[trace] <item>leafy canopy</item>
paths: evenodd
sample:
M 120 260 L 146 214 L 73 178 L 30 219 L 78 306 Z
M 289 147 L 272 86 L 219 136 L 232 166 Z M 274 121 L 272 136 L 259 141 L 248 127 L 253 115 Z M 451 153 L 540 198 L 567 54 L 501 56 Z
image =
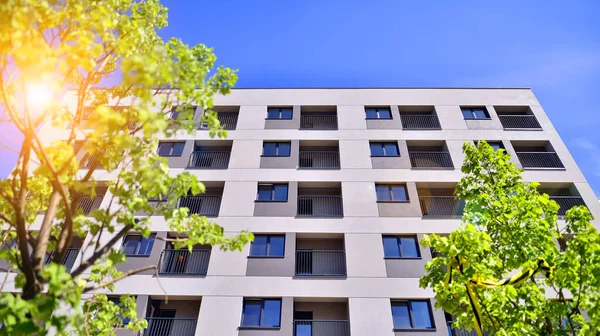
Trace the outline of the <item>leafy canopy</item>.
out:
M 199 122 L 206 124 L 211 136 L 226 137 L 212 108 L 214 95 L 227 95 L 237 79 L 235 71 L 224 67 L 215 68 L 216 56 L 205 45 L 189 46 L 175 38 L 165 41 L 156 32 L 167 25 L 167 9 L 156 0 L 62 0 L 20 0 L 0 2 L 0 105 L 0 122 L 9 123 L 22 134 L 23 140 L 16 169 L 5 179 L 0 181 L 0 222 L 2 226 L 0 260 L 9 264 L 10 271 L 0 286 L 0 320 L 3 324 L 0 335 L 45 334 L 49 329 L 61 334 L 109 335 L 126 319 L 132 320 L 126 327 L 135 331 L 145 327 L 146 322 L 135 315 L 135 299 L 126 295 L 116 304 L 97 292 L 101 290 L 113 290 L 115 282 L 133 273 L 153 268 L 148 267 L 123 273 L 114 266 L 125 261 L 125 256 L 117 245 L 127 233 L 137 232 L 146 237 L 150 234 L 150 216 L 164 216 L 168 227 L 178 238 L 172 241 L 176 248 L 189 248 L 201 244 L 219 245 L 223 250 L 240 250 L 253 236 L 245 232 L 233 237 L 225 237 L 223 228 L 196 214 L 190 215 L 188 208 L 177 208 L 178 197 L 199 194 L 206 190 L 194 174 L 170 172 L 165 159 L 156 154 L 157 138 L 195 133 Z M 59 262 L 76 242 L 83 242 L 81 259 L 70 272 L 61 263 L 45 263 L 47 256 Z M 103 207 L 84 215 L 81 205 L 104 193 Z M 195 105 L 206 111 L 201 120 L 194 119 Z M 60 140 L 52 142 L 39 134 L 40 128 L 47 136 L 59 134 Z M 106 88 L 97 88 L 111 82 L 119 84 Z M 173 110 L 180 113 L 176 119 L 171 118 Z M 164 201 L 157 206 L 157 197 Z
M 469 301 L 465 284 L 470 281 L 499 280 L 514 274 L 522 269 L 536 268 L 538 258 L 544 258 L 553 269 L 553 277 L 534 276 L 520 284 L 493 287 L 473 286 L 474 295 L 481 308 L 483 327 L 497 335 L 597 335 L 600 328 L 600 235 L 591 223 L 592 217 L 586 207 L 580 206 L 567 211 L 565 221 L 560 221 L 557 213 L 559 206 L 545 194 L 540 194 L 537 189 L 539 183 L 524 183 L 520 172 L 503 150 L 496 151 L 482 140 L 476 148 L 471 142 L 462 146 L 466 156 L 462 170 L 465 175 L 457 185 L 456 194 L 458 198 L 466 201 L 463 224 L 448 236 L 427 235 L 422 242 L 423 246 L 430 247 L 443 255 L 428 262 L 425 273 L 420 282 L 422 287 L 431 287 L 435 292 L 436 306 L 455 316 L 455 327 L 469 329 L 474 328 L 474 314 Z M 452 281 L 448 281 L 447 266 L 454 257 L 463 262 L 463 271 L 459 272 L 457 267 L 451 267 Z M 564 252 L 558 247 L 557 239 L 564 241 Z

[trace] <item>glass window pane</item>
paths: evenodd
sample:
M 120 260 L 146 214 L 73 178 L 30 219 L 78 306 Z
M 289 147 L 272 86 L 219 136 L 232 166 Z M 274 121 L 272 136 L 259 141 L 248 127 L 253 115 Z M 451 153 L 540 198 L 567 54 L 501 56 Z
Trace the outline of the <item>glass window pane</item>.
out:
M 269 253 L 270 256 L 284 256 L 284 252 L 285 238 L 284 236 L 271 236 L 270 238 Z
M 185 144 L 184 142 L 176 142 L 178 143 L 174 143 L 173 152 L 172 150 L 172 155 L 177 156 L 181 156 L 183 152 Z
M 391 119 L 391 114 L 390 110 L 386 109 L 380 109 L 379 112 L 379 118 L 382 119 Z
M 281 119 L 292 119 L 292 109 L 282 109 L 281 112 Z
M 140 245 L 138 253 L 140 255 L 150 255 L 154 242 L 154 236 L 150 236 L 147 238 L 141 238 Z
M 483 119 L 487 118 L 487 116 L 486 112 L 482 109 L 475 109 L 474 111 L 473 109 L 473 113 L 475 117 L 475 118 L 479 119 Z
M 171 149 L 171 144 L 169 143 L 160 143 L 159 145 L 158 152 L 159 156 L 166 156 L 170 155 Z
M 376 190 L 377 200 L 380 201 L 387 201 L 391 200 L 390 196 L 389 187 L 388 185 L 376 185 Z
M 129 255 L 133 255 L 137 252 L 140 241 L 141 236 L 127 236 L 123 244 L 123 248 L 122 249 L 124 254 Z
M 392 185 L 391 188 L 392 190 L 393 200 L 398 201 L 405 201 L 407 200 L 407 196 L 406 189 L 404 185 Z
M 264 300 L 264 305 L 263 318 L 261 326 L 266 327 L 280 327 L 281 300 Z
M 283 201 L 287 201 L 288 191 L 288 185 L 274 185 L 274 200 Z
M 268 156 L 272 156 L 276 155 L 276 151 L 277 147 L 276 143 L 264 143 L 263 146 L 263 155 Z
M 366 118 L 370 118 L 373 119 L 378 118 L 377 111 L 374 109 L 367 109 L 365 110 L 366 114 Z
M 418 248 L 416 240 L 412 237 L 401 237 L 400 240 L 400 244 L 402 255 L 402 257 L 410 258 L 415 257 L 419 257 Z
M 263 235 L 256 235 L 254 240 L 251 244 L 250 253 L 251 256 L 266 256 L 267 250 L 267 236 Z
M 396 237 L 383 237 L 384 255 L 386 257 L 400 257 L 400 252 L 399 250 L 398 241 Z
M 407 303 L 403 303 L 393 302 L 392 305 L 392 312 L 393 318 L 394 328 L 411 328 L 411 324 L 409 314 Z
M 429 306 L 428 302 L 424 301 L 415 301 L 411 302 L 411 306 L 414 323 L 414 328 L 432 328 L 432 323 L 430 314 L 429 310 Z
M 260 321 L 261 301 L 245 301 L 244 304 L 242 324 L 244 326 L 260 326 Z
M 398 148 L 396 143 L 386 143 L 385 146 L 385 155 L 388 156 L 399 156 L 399 153 Z
M 279 110 L 277 109 L 269 109 L 267 114 L 267 118 L 270 119 L 278 119 L 279 117 Z
M 371 155 L 374 156 L 383 156 L 384 154 L 383 149 L 381 143 L 370 143 Z
M 278 148 L 278 156 L 290 156 L 290 143 L 279 143 Z
M 269 185 L 258 186 L 258 194 L 257 199 L 260 200 L 272 200 L 272 187 L 273 186 Z
M 473 117 L 473 115 L 470 109 L 462 109 L 462 113 L 464 118 L 467 119 L 472 119 Z

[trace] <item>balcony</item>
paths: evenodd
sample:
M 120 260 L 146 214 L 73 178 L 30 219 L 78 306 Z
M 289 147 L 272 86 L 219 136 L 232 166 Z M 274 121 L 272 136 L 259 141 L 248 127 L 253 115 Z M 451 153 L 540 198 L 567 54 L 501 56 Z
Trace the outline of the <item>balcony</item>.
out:
M 526 106 L 495 106 L 495 109 L 498 115 L 500 121 L 502 125 L 505 130 L 541 130 L 542 128 L 532 111 Z
M 80 197 L 78 204 L 78 209 L 82 210 L 84 215 L 88 215 L 91 211 L 99 209 L 101 204 L 104 197 L 104 195 L 98 195 L 94 197 L 88 196 L 84 196 Z
M 147 336 L 194 336 L 196 332 L 197 318 L 200 308 L 200 300 L 182 300 L 177 297 L 169 297 L 168 303 L 162 300 L 153 299 L 149 299 L 147 310 L 150 316 L 145 317 L 148 323 L 148 327 L 138 335 Z
M 170 248 L 162 251 L 158 267 L 160 274 L 200 275 L 206 275 L 209 263 L 211 251 L 210 248 L 198 249 L 194 248 L 191 252 L 187 249 L 176 249 Z
M 438 130 L 442 128 L 434 108 L 431 106 L 400 106 L 399 108 L 402 125 L 402 128 L 408 130 Z
M 451 156 L 446 146 L 444 141 L 409 141 L 407 142 L 411 166 L 413 168 L 437 169 L 444 168 L 452 169 L 454 168 Z
M 540 141 L 513 141 L 512 143 L 517 156 L 521 165 L 525 169 L 564 169 L 564 165 L 550 143 L 546 141 L 538 142 Z
M 298 168 L 309 169 L 340 169 L 340 160 L 339 149 L 337 141 L 300 141 Z
M 550 199 L 555 201 L 559 205 L 558 216 L 565 216 L 567 211 L 576 206 L 586 206 L 586 205 L 582 197 L 580 196 L 578 191 L 574 184 L 570 183 L 542 183 L 538 189 L 540 193 L 549 195 Z
M 193 336 L 195 335 L 197 320 L 196 318 L 169 318 L 154 317 L 150 318 L 146 318 L 149 327 L 143 332 L 142 336 Z
M 80 168 L 83 169 L 90 169 L 95 168 L 102 169 L 102 165 L 100 163 L 97 159 L 98 154 L 95 154 L 91 155 L 87 152 L 86 151 L 80 162 Z
M 350 336 L 350 327 L 347 301 L 315 302 L 305 301 L 310 299 L 301 298 L 303 299 L 295 299 L 294 306 L 294 336 Z
M 325 106 L 321 107 L 317 106 L 301 106 L 300 127 L 301 130 L 337 130 L 338 128 L 336 106 Z
M 67 272 L 70 272 L 80 252 L 80 248 L 68 248 L 66 252 L 60 261 L 55 260 L 55 250 L 46 255 L 44 262 L 44 266 L 52 262 L 62 265 L 66 267 Z
M 296 242 L 296 259 L 295 276 L 328 276 L 333 277 L 346 276 L 346 258 L 344 248 L 344 242 L 343 238 L 335 239 L 328 238 L 324 239 L 318 238 L 298 238 Z
M 446 218 L 460 218 L 464 211 L 465 202 L 459 199 L 454 195 L 455 183 L 417 183 L 417 190 L 419 197 L 420 204 L 423 217 Z
M 201 195 L 197 196 L 191 196 L 181 197 L 178 202 L 178 208 L 185 207 L 189 208 L 189 214 L 197 214 L 202 216 L 213 217 L 217 217 L 219 213 L 221 201 L 222 196 L 206 195 Z
M 326 217 L 343 217 L 343 202 L 341 194 L 341 187 L 340 183 L 334 182 L 319 183 L 307 182 L 301 182 L 298 186 L 298 193 L 297 216 Z
M 555 201 L 560 207 L 558 211 L 558 216 L 565 216 L 566 212 L 572 208 L 576 206 L 587 206 L 583 200 L 580 196 L 550 196 L 550 199 Z
M 238 117 L 239 113 L 239 106 L 216 106 L 211 109 L 217 112 L 217 119 L 219 120 L 220 124 L 224 130 L 235 130 L 237 126 Z M 200 122 L 198 129 L 201 130 L 207 130 L 209 125 L 205 122 Z

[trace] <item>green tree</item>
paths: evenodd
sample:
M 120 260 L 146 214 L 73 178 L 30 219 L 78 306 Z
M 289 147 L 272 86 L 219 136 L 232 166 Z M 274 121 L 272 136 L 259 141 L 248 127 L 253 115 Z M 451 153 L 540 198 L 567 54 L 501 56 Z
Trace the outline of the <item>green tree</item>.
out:
M 182 235 L 172 243 L 190 249 L 196 244 L 220 245 L 223 250 L 240 250 L 253 236 L 245 232 L 227 239 L 221 227 L 198 215 L 189 215 L 187 208 L 176 208 L 179 196 L 203 193 L 205 188 L 191 173 L 175 174 L 169 172 L 166 161 L 156 153 L 157 136 L 171 136 L 178 132 L 194 133 L 197 128 L 191 107 L 198 105 L 208 111 L 201 120 L 209 126 L 211 136 L 227 136 L 211 108 L 214 95 L 227 95 L 237 79 L 235 71 L 222 67 L 215 68 L 215 54 L 204 45 L 188 46 L 178 39 L 163 40 L 156 31 L 167 25 L 167 9 L 156 0 L 9 0 L 0 3 L 0 72 L 0 121 L 13 125 L 24 137 L 16 168 L 6 179 L 0 181 L 0 223 L 3 227 L 0 257 L 13 265 L 12 273 L 0 280 L 0 291 L 5 290 L 7 279 L 16 274 L 13 293 L 0 293 L 0 335 L 46 334 L 48 329 L 63 334 L 110 335 L 125 317 L 132 320 L 126 327 L 139 331 L 147 322 L 135 316 L 135 302 L 130 296 L 123 296 L 119 305 L 107 300 L 107 296 L 94 294 L 99 289 L 113 289 L 114 282 L 141 270 L 133 270 L 124 274 L 114 267 L 126 258 L 116 245 L 128 232 L 140 232 L 144 237 L 150 234 L 150 215 L 164 216 L 170 230 Z M 85 259 L 68 274 L 64 266 L 53 263 L 44 266 L 46 256 L 52 254 L 55 260 L 61 260 L 73 240 L 79 238 L 88 242 L 83 248 Z M 83 196 L 94 197 L 99 187 L 108 187 L 110 207 L 93 211 L 85 217 L 78 205 Z M 37 132 L 43 123 L 49 123 L 69 134 L 65 139 L 51 143 L 42 141 Z M 80 170 L 81 159 L 76 153 L 83 150 L 96 160 L 89 169 Z M 164 198 L 164 206 L 154 207 L 148 198 Z M 117 81 L 119 85 L 98 89 L 105 80 Z M 170 118 L 173 106 L 181 113 L 175 120 Z M 101 181 L 100 175 L 114 176 L 110 181 Z M 138 213 L 146 213 L 143 217 L 133 216 Z M 100 167 L 106 172 L 98 175 Z
M 559 206 L 546 195 L 537 191 L 538 183 L 524 183 L 520 172 L 503 150 L 495 151 L 483 140 L 477 148 L 468 142 L 463 147 L 466 156 L 462 170 L 464 174 L 456 189 L 456 197 L 466 201 L 463 224 L 448 236 L 427 235 L 422 242 L 423 246 L 429 246 L 442 255 L 429 262 L 420 283 L 422 287 L 431 287 L 435 292 L 436 306 L 455 316 L 455 327 L 469 329 L 476 328 L 476 317 L 480 319 L 484 329 L 496 335 L 600 335 L 600 235 L 591 223 L 592 217 L 587 208 L 580 206 L 567 211 L 565 222 L 559 222 L 557 213 Z M 543 261 L 552 267 L 552 272 L 535 272 Z M 479 305 L 479 314 L 474 314 L 474 305 Z M 473 301 L 469 297 L 467 286 L 471 289 Z M 513 284 L 496 283 L 503 279 Z M 509 276 L 520 271 L 513 279 Z

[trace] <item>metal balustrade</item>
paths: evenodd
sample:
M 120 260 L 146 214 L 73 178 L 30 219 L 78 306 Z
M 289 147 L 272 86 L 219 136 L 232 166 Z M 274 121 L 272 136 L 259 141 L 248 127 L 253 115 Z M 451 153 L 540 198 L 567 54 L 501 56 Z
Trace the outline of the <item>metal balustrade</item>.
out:
M 100 163 L 97 158 L 98 154 L 97 153 L 92 155 L 86 152 L 80 163 L 80 168 L 84 169 L 88 169 L 97 168 L 102 169 L 102 165 Z
M 214 217 L 218 216 L 220 208 L 221 200 L 221 196 L 199 195 L 201 196 L 192 196 L 180 197 L 178 203 L 178 208 L 185 207 L 189 208 L 189 214 L 197 214 L 203 216 Z
M 542 128 L 537 119 L 534 115 L 499 115 L 500 121 L 504 129 L 542 129 Z
M 442 129 L 437 115 L 400 115 L 403 129 Z
M 55 250 L 47 254 L 44 261 L 44 265 L 50 264 L 48 263 L 53 262 L 66 266 L 67 272 L 70 272 L 77 258 L 81 248 L 68 248 L 62 259 L 59 261 L 55 260 Z
M 447 152 L 420 151 L 419 151 L 410 151 L 409 154 L 411 165 L 414 168 L 454 168 L 452 160 L 450 154 Z
M 211 250 L 209 249 L 193 249 L 191 252 L 187 249 L 165 249 L 161 254 L 159 265 L 159 273 L 164 274 L 178 274 L 201 275 L 206 275 L 210 258 Z
M 171 318 L 149 317 L 145 317 L 148 323 L 148 327 L 142 333 L 143 336 L 194 336 L 196 329 L 197 319 L 193 318 Z
M 523 168 L 564 168 L 563 163 L 555 152 L 516 152 L 518 158 Z
M 217 114 L 217 118 L 219 121 L 224 130 L 235 130 L 237 126 L 238 117 L 238 113 L 218 112 Z M 199 130 L 204 130 L 208 129 L 208 123 L 206 122 L 201 122 L 199 126 Z
M 453 327 L 452 326 L 453 321 L 448 321 L 450 322 L 447 322 L 448 335 L 451 336 L 478 336 L 476 332 L 474 330 L 470 331 Z M 482 332 L 485 336 L 489 335 L 489 332 L 485 331 Z
M 350 336 L 350 324 L 348 320 L 294 320 L 294 336 Z
M 572 208 L 576 206 L 587 206 L 583 200 L 580 196 L 550 196 L 550 199 L 555 201 L 560 207 L 558 211 L 558 216 L 565 216 L 566 212 Z
M 188 164 L 188 168 L 220 169 L 224 169 L 228 168 L 230 157 L 231 152 L 219 151 L 196 151 L 191 153 L 190 158 Z
M 324 114 L 322 115 L 301 115 L 300 122 L 300 129 L 310 129 L 323 130 L 336 129 L 338 128 L 337 121 L 337 115 L 333 114 L 334 115 L 328 114 Z
M 78 209 L 82 209 L 84 215 L 87 215 L 92 211 L 100 208 L 100 206 L 104 197 L 104 195 L 100 195 L 93 197 L 93 198 L 89 196 L 82 196 L 79 200 L 78 205 Z
M 338 217 L 343 216 L 342 196 L 298 196 L 297 215 L 302 216 L 329 217 Z
M 424 217 L 461 217 L 464 211 L 465 204 L 464 200 L 460 200 L 454 196 L 420 196 L 420 202 L 422 213 Z
M 296 250 L 296 276 L 346 276 L 346 262 L 345 251 L 341 250 Z
M 340 160 L 339 151 L 299 151 L 299 168 L 325 169 L 328 168 L 340 168 Z

